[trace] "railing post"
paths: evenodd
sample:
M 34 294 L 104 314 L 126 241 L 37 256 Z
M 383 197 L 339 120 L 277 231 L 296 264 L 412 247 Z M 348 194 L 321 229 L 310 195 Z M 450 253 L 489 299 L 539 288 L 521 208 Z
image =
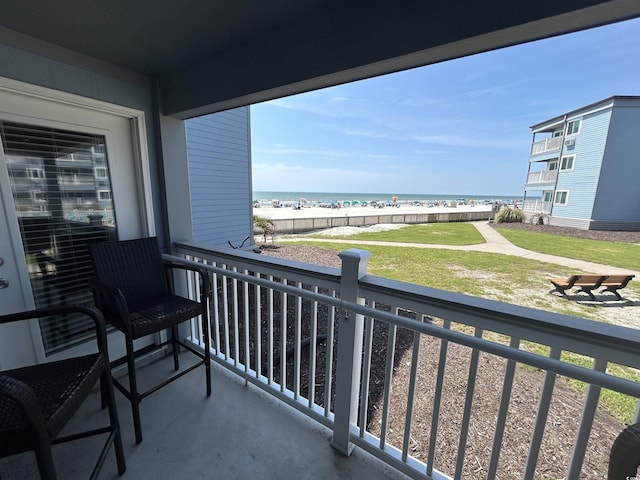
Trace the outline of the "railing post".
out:
M 350 441 L 351 426 L 356 424 L 358 411 L 358 398 L 361 370 L 364 316 L 343 310 L 338 312 L 338 329 L 339 333 L 337 346 L 336 365 L 334 417 L 334 429 L 331 445 L 343 454 L 349 456 L 353 449 L 353 445 Z M 371 252 L 355 249 L 348 249 L 339 254 L 342 261 L 342 265 L 340 289 L 340 298 L 346 301 L 364 304 L 364 300 L 359 298 L 359 290 L 358 281 L 366 274 L 368 258 Z

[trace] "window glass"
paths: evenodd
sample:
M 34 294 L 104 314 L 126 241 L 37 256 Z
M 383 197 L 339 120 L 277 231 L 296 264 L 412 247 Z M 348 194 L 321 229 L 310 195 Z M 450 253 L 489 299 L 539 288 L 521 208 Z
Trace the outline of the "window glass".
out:
M 573 170 L 574 161 L 575 157 L 574 155 L 572 155 L 563 157 L 562 156 L 560 169 L 563 170 Z
M 117 238 L 115 213 L 112 201 L 108 162 L 104 136 L 9 122 L 0 122 L 0 135 L 5 153 L 10 182 L 36 307 L 41 308 L 64 304 L 92 305 L 93 299 L 87 280 L 94 276 L 86 244 Z M 40 318 L 40 325 L 46 356 L 81 342 L 93 334 L 92 322 L 79 315 L 67 315 L 62 322 L 59 318 Z
M 567 135 L 577 134 L 579 132 L 580 128 L 581 121 L 579 120 L 573 120 L 568 123 L 567 128 Z
M 566 205 L 568 196 L 568 191 L 556 191 L 554 204 L 559 205 Z
M 552 171 L 557 169 L 558 165 L 556 161 L 549 163 L 549 170 Z

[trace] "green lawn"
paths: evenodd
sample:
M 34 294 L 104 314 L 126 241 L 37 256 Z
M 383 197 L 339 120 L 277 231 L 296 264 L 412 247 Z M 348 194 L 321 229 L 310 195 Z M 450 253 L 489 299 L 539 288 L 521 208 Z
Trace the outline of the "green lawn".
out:
M 397 242 L 427 244 L 458 245 L 469 245 L 486 243 L 484 238 L 472 224 L 468 223 L 431 223 L 433 224 L 411 225 L 394 230 L 390 230 L 379 232 L 366 232 L 345 236 L 331 236 L 330 238 L 355 240 L 378 241 Z M 307 236 L 313 238 L 327 238 L 326 235 L 315 234 Z
M 542 253 L 557 255 L 569 258 L 583 260 L 633 270 L 640 270 L 640 245 L 628 243 L 581 239 L 571 237 L 556 235 L 505 228 L 498 228 L 499 233 L 517 246 L 530 250 Z
M 304 241 L 294 243 L 332 249 L 340 252 L 348 248 L 358 248 L 372 252 L 368 264 L 368 274 L 439 289 L 528 306 L 534 303 L 536 308 L 589 319 L 600 320 L 597 309 L 593 305 L 567 301 L 547 293 L 552 287 L 548 279 L 552 277 L 569 275 L 574 272 L 567 267 L 511 256 L 483 252 L 370 245 L 354 243 L 332 243 Z

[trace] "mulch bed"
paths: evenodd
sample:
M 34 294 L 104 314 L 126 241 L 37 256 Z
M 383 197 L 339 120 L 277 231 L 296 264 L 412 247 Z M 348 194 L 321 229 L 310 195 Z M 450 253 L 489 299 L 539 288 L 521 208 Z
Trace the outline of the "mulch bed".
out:
M 569 227 L 554 226 L 546 224 L 540 225 L 529 223 L 503 223 L 495 224 L 490 224 L 497 229 L 516 229 L 578 238 L 615 242 L 634 243 L 640 243 L 640 232 L 626 231 L 605 231 L 585 230 Z

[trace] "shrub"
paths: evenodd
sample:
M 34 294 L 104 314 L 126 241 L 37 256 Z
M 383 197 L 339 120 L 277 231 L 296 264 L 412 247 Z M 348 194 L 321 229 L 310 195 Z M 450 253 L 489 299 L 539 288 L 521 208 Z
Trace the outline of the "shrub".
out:
M 523 211 L 519 209 L 507 207 L 502 209 L 497 215 L 495 219 L 496 223 L 514 223 L 523 222 L 525 215 Z
M 273 237 L 275 233 L 275 227 L 274 222 L 270 219 L 256 215 L 253 215 L 253 223 L 255 232 L 262 235 L 265 243 L 266 243 L 268 235 L 270 236 L 273 243 Z

